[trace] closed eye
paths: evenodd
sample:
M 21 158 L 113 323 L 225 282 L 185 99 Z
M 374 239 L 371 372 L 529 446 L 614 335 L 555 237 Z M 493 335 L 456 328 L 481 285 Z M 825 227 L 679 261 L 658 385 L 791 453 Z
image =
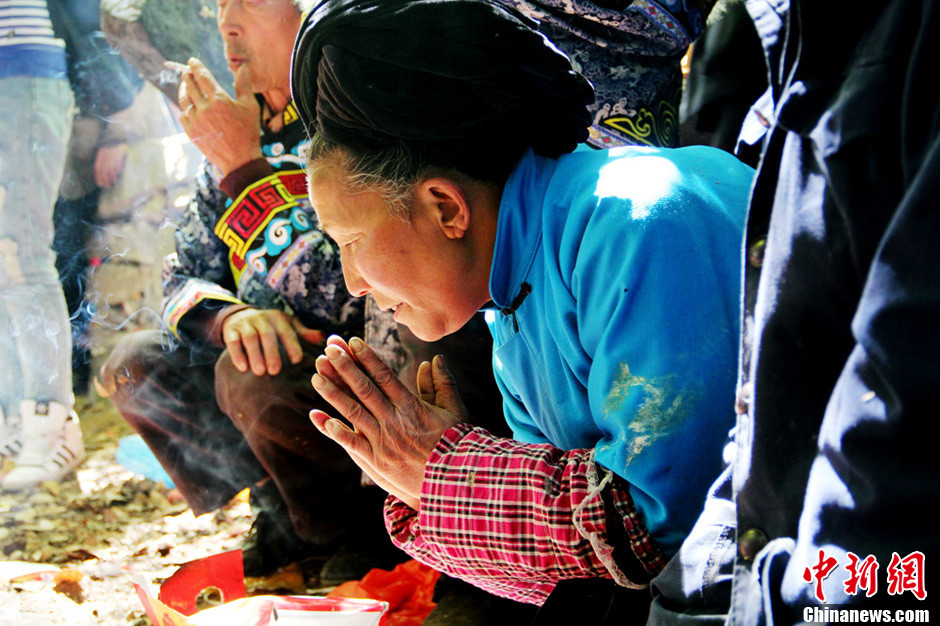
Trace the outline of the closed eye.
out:
M 337 245 L 342 248 L 348 249 L 361 237 L 358 235 L 351 237 L 342 237 L 331 234 L 323 228 L 324 235 L 325 234 Z

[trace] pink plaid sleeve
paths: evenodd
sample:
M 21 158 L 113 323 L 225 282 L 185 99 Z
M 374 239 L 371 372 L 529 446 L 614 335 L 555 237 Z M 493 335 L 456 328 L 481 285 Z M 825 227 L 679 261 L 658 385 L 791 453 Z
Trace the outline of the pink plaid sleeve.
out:
M 393 542 L 412 557 L 448 575 L 465 580 L 493 594 L 528 603 L 542 604 L 559 580 L 596 577 L 612 578 L 622 586 L 641 587 L 666 564 L 664 556 L 645 528 L 622 481 L 593 462 L 592 449 L 565 451 L 546 444 L 522 444 L 514 440 L 495 437 L 485 430 L 464 423 L 445 432 L 426 465 L 419 514 L 393 496 L 386 501 L 386 525 Z M 615 519 L 622 528 L 608 528 L 608 519 Z M 621 546 L 615 554 L 613 544 L 626 545 L 626 560 Z M 611 541 L 610 537 L 622 537 L 623 541 Z

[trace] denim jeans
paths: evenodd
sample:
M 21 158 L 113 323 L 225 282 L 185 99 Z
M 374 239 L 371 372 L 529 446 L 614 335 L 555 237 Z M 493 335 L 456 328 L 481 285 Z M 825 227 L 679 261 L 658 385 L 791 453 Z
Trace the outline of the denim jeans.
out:
M 53 210 L 64 167 L 73 106 L 73 96 L 67 80 L 27 77 L 0 78 L 0 267 L 0 405 L 6 415 L 17 413 L 20 400 L 56 401 L 71 407 L 71 344 L 69 320 L 51 246 L 53 239 Z

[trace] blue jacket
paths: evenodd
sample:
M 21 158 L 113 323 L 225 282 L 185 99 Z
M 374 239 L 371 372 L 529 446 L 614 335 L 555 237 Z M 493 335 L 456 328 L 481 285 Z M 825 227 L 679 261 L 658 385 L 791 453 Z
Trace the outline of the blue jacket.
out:
M 518 441 L 552 444 L 562 449 L 595 448 L 597 462 L 629 481 L 632 496 L 651 534 L 670 553 L 689 530 L 704 500 L 710 476 L 719 469 L 719 450 L 732 425 L 739 312 L 740 252 L 747 193 L 754 172 L 723 151 L 701 147 L 672 150 L 628 147 L 609 151 L 580 151 L 553 160 L 527 154 L 508 181 L 502 197 L 490 284 L 491 298 L 499 309 L 488 315 L 494 339 L 494 372 L 504 398 L 504 413 Z

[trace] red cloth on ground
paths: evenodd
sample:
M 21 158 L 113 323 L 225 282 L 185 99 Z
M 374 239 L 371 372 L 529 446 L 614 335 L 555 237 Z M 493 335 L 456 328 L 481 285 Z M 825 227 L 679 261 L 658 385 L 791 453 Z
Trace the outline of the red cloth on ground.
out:
M 411 560 L 396 566 L 392 571 L 373 569 L 359 581 L 352 581 L 341 584 L 327 595 L 330 597 L 360 598 L 381 600 L 390 603 L 385 626 L 420 626 L 436 605 L 432 599 L 435 584 L 441 573 L 415 560 Z

